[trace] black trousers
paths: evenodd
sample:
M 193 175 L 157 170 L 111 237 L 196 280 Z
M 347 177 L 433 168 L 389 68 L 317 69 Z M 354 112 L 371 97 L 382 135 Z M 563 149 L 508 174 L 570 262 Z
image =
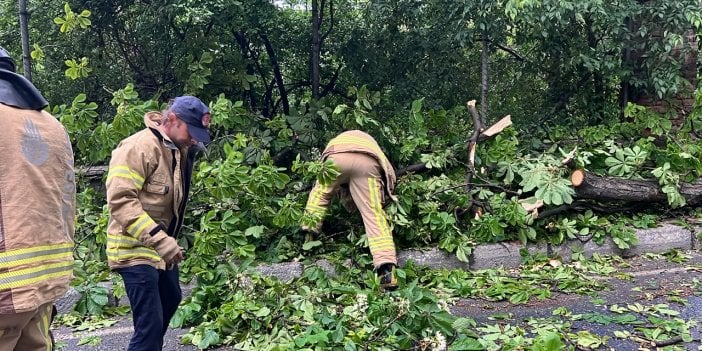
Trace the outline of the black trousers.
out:
M 122 276 L 132 311 L 134 328 L 134 333 L 129 344 L 128 351 L 161 351 L 163 346 L 163 337 L 168 327 L 170 320 L 175 313 L 182 298 L 182 294 L 179 282 L 179 274 L 177 266 L 170 270 L 162 271 L 148 265 L 138 265 L 120 269 L 116 271 Z

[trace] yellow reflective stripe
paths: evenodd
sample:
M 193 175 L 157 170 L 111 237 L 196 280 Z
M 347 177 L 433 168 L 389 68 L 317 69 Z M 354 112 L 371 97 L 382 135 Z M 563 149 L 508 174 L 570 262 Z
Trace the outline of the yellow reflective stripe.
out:
M 308 202 L 305 208 L 310 212 L 322 212 L 326 211 L 326 206 L 320 206 L 322 196 L 325 194 L 330 187 L 317 183 L 309 196 Z
M 367 148 L 375 152 L 377 157 L 379 158 L 384 168 L 386 167 L 387 161 L 382 151 L 378 145 L 374 142 L 361 137 L 350 136 L 346 135 L 340 135 L 333 139 L 329 142 L 326 148 L 337 145 L 355 145 Z
M 326 209 L 327 208 L 319 206 L 313 205 L 309 205 L 307 206 L 307 210 L 308 212 L 317 213 L 323 213 Z
M 33 263 L 40 263 L 49 260 L 61 260 L 72 259 L 72 255 L 73 243 L 62 243 L 64 244 L 52 245 L 46 245 L 20 249 L 12 250 L 0 253 L 0 269 L 5 269 Z
M 154 226 L 155 222 L 151 219 L 147 213 L 143 213 L 142 215 L 138 217 L 136 221 L 126 228 L 127 232 L 134 237 L 138 238 L 144 230 L 148 227 Z
M 375 245 L 369 245 L 369 248 L 372 254 L 374 254 L 380 251 L 391 251 L 395 248 L 393 243 L 389 243 L 391 244 L 381 245 L 383 246 Z
M 143 246 L 143 243 L 137 239 L 126 235 L 118 234 L 117 235 L 113 234 L 107 234 L 107 243 L 109 247 L 114 246 L 130 248 L 136 246 Z
M 374 142 L 361 137 L 350 136 L 346 135 L 342 135 L 333 139 L 329 142 L 328 146 L 341 145 L 345 144 L 358 145 L 365 147 L 377 152 L 381 152 L 379 146 Z
M 372 178 L 368 178 L 368 183 L 370 195 L 370 205 L 380 232 L 379 238 L 386 237 L 392 238 L 390 232 L 385 214 L 380 200 L 379 191 L 379 185 L 377 179 L 370 177 Z
M 387 219 L 380 200 L 379 184 L 376 178 L 368 178 L 369 194 L 371 209 L 374 215 L 377 227 L 378 227 L 380 232 L 378 236 L 374 237 L 370 237 L 367 232 L 369 247 L 371 254 L 376 255 L 382 251 L 387 251 L 394 252 L 395 248 L 392 236 L 388 224 Z
M 392 239 L 392 237 L 384 237 L 372 238 L 368 237 L 368 246 L 372 251 L 385 250 L 395 250 L 395 244 Z
M 393 244 L 393 240 L 392 237 L 376 237 L 374 238 L 368 237 L 369 245 L 382 245 Z
M 327 209 L 327 205 L 322 206 L 321 203 L 322 195 L 323 197 L 331 186 L 321 184 L 317 182 L 311 192 L 308 199 L 307 203 L 305 207 L 305 213 L 315 216 L 316 226 L 319 226 L 325 214 Z M 303 228 L 307 228 L 305 225 Z
M 137 190 L 141 190 L 143 186 L 144 182 L 144 178 L 138 173 L 132 170 L 126 166 L 116 166 L 109 169 L 107 178 L 106 182 L 108 182 L 114 177 L 119 177 L 126 178 L 132 180 Z
M 107 234 L 107 249 L 106 251 L 108 259 L 112 261 L 119 261 L 130 258 L 146 258 L 157 262 L 161 259 L 157 252 L 152 248 L 143 245 L 143 243 L 139 240 L 126 235 L 118 234 Z
M 59 277 L 70 277 L 73 271 L 73 261 L 65 261 L 67 262 L 62 262 L 8 272 L 0 272 L 0 290 L 13 289 L 34 284 L 41 281 Z
M 50 324 L 51 306 L 46 306 L 43 311 L 41 315 L 41 319 L 38 324 L 38 328 L 41 334 L 44 339 L 44 342 L 47 347 L 47 351 L 51 351 L 53 348 L 50 332 L 49 333 Z
M 111 248 L 106 250 L 108 260 L 116 262 L 132 258 L 145 258 L 157 262 L 161 260 L 161 258 L 155 250 L 147 247 L 138 247 L 134 248 L 127 249 L 121 248 Z

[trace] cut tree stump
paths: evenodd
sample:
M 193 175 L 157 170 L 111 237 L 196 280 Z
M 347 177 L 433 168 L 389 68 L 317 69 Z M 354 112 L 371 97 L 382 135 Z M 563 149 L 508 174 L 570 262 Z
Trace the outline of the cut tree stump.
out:
M 611 201 L 646 202 L 667 203 L 667 195 L 662 191 L 660 186 L 656 180 L 639 180 L 600 176 L 581 169 L 576 169 L 571 175 L 571 181 L 576 193 L 577 198 Z M 680 194 L 686 199 L 687 205 L 694 206 L 702 203 L 702 182 L 699 181 L 695 183 L 682 183 L 679 190 Z

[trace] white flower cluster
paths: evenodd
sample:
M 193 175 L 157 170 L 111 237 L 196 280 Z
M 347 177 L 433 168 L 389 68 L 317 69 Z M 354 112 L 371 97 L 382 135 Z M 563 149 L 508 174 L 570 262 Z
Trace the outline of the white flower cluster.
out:
M 392 298 L 392 302 L 398 307 L 398 316 L 402 316 L 408 313 L 409 312 L 410 302 L 408 299 L 401 297 L 397 297 L 393 296 Z
M 356 319 L 358 319 L 364 315 L 368 307 L 367 294 L 356 294 L 356 301 L 354 305 L 351 305 L 344 308 L 343 313 Z
M 236 283 L 236 289 L 242 289 L 244 292 L 249 293 L 253 291 L 254 289 L 254 284 L 250 277 L 249 277 L 244 274 L 240 273 L 236 275 L 235 285 Z
M 435 289 L 432 291 L 439 299 L 437 302 L 437 306 L 440 310 L 445 311 L 450 314 L 450 306 L 452 306 L 456 303 L 457 299 L 452 293 L 451 291 L 447 291 L 443 289 Z
M 449 303 L 445 300 L 442 299 L 437 302 L 437 305 L 440 310 L 450 313 Z
M 365 294 L 357 294 L 357 300 L 355 306 L 355 310 L 361 313 L 365 313 L 368 307 L 367 295 Z
M 422 340 L 421 344 L 425 346 L 422 350 L 441 351 L 447 351 L 447 343 L 446 338 L 440 331 L 436 331 L 433 336 L 427 336 Z

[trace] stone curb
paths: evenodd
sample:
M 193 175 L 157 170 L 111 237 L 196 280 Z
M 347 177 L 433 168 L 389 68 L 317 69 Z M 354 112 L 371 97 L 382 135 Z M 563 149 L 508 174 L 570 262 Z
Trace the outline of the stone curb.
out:
M 557 256 L 566 261 L 570 261 L 574 253 L 580 253 L 589 258 L 594 254 L 607 255 L 616 255 L 624 257 L 631 257 L 647 253 L 663 253 L 674 249 L 685 250 L 695 249 L 699 247 L 697 235 L 698 231 L 671 224 L 664 224 L 655 228 L 637 230 L 638 243 L 625 250 L 619 249 L 609 237 L 602 246 L 590 241 L 571 240 L 562 245 L 540 244 L 529 244 L 525 246 L 518 242 L 508 242 L 492 244 L 484 244 L 474 247 L 468 262 L 463 262 L 457 259 L 454 254 L 447 253 L 436 248 L 403 250 L 398 253 L 398 263 L 401 267 L 411 260 L 420 265 L 436 269 L 452 269 L 479 270 L 497 267 L 512 268 L 518 267 L 522 260 L 520 250 L 525 249 L 531 254 L 541 254 L 551 257 Z M 275 264 L 263 265 L 256 268 L 259 273 L 266 276 L 273 276 L 285 282 L 289 281 L 302 275 L 304 267 L 302 262 L 285 262 Z M 80 297 L 80 293 L 71 288 L 63 297 L 55 302 L 59 313 L 69 313 Z M 320 260 L 315 263 L 331 275 L 335 275 L 334 266 L 325 260 Z M 183 290 L 184 296 L 188 294 L 191 288 L 186 286 Z M 110 283 L 104 285 L 111 291 Z

